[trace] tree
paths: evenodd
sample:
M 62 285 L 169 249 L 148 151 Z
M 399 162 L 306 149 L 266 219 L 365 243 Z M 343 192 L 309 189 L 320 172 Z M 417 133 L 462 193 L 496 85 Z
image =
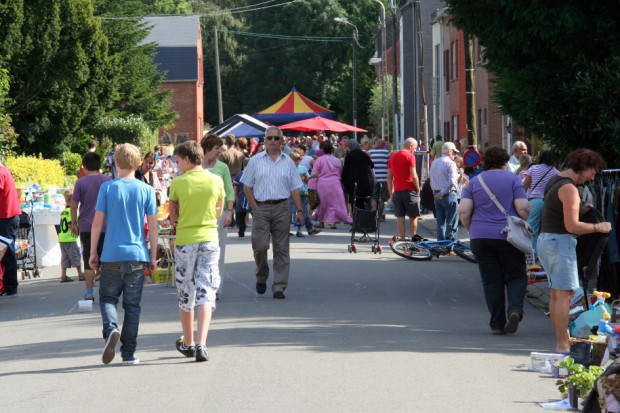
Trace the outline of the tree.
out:
M 358 50 L 357 98 L 358 102 L 358 120 L 361 126 L 367 123 L 366 109 L 373 73 L 372 69 L 366 63 L 374 51 L 372 35 L 376 22 L 376 6 L 369 1 L 362 2 L 306 0 L 285 6 L 232 14 L 224 11 L 233 7 L 233 2 L 228 0 L 205 3 L 195 0 L 193 4 L 195 12 L 207 14 L 202 20 L 204 52 L 205 80 L 205 119 L 211 123 L 217 123 L 217 102 L 213 34 L 213 27 L 218 28 L 220 61 L 225 117 L 237 113 L 254 113 L 279 99 L 296 85 L 302 93 L 344 116 L 347 121 L 352 122 L 351 111 L 351 27 L 333 22 L 334 17 L 346 17 L 358 27 L 362 48 Z M 331 37 L 332 41 L 313 42 L 309 37 Z M 234 2 L 235 7 L 258 3 L 255 1 Z M 284 36 L 301 36 L 309 39 L 289 38 Z M 270 35 L 282 36 L 277 39 Z
M 501 2 L 493 1 L 447 0 L 454 24 L 468 32 L 474 33 L 485 48 L 486 68 L 496 76 L 495 97 L 505 113 L 511 115 L 521 124 L 565 152 L 578 147 L 587 147 L 604 153 L 610 163 L 620 164 L 620 148 L 617 144 L 620 128 L 620 113 L 617 109 L 620 104 L 620 62 L 618 58 L 620 50 L 620 3 L 609 0 L 593 2 L 550 2 L 542 0 L 526 2 L 511 0 Z
M 8 101 L 7 95 L 9 90 L 9 77 L 8 72 L 4 69 L 0 68 L 0 160 L 12 154 L 17 144 L 17 136 L 11 123 L 11 117 L 4 111 Z
M 109 107 L 111 100 L 110 64 L 107 55 L 107 41 L 97 21 L 93 18 L 90 0 L 30 0 L 23 3 L 23 23 L 20 28 L 19 48 L 13 50 L 8 68 L 11 78 L 10 97 L 12 101 L 9 111 L 13 114 L 13 123 L 19 134 L 20 147 L 27 153 L 41 153 L 50 157 L 58 156 L 82 135 L 88 122 L 99 117 Z M 0 25 L 4 25 L 4 15 Z
M 157 45 L 143 43 L 150 29 L 137 17 L 133 19 L 102 19 L 102 27 L 109 41 L 109 55 L 114 67 L 116 83 L 116 91 L 112 108 L 105 118 L 123 118 L 127 119 L 138 117 L 151 129 L 165 128 L 171 125 L 178 115 L 170 110 L 170 100 L 171 92 L 161 90 L 164 81 L 165 73 L 158 71 L 154 63 Z M 147 4 L 134 1 L 122 2 L 99 1 L 95 2 L 97 16 L 141 16 L 147 8 L 155 13 L 168 11 L 172 12 L 178 11 L 180 6 L 170 1 L 158 8 L 157 1 Z

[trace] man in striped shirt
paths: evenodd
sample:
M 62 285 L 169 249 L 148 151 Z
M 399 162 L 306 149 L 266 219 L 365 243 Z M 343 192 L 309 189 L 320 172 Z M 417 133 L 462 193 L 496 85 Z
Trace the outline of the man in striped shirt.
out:
M 444 240 L 453 237 L 453 233 L 456 229 L 458 213 L 457 188 L 458 173 L 454 157 L 459 152 L 453 142 L 445 142 L 442 146 L 442 156 L 434 160 L 431 165 L 430 172 L 431 186 L 435 199 L 435 203 L 437 230 L 437 240 Z
M 389 198 L 389 192 L 387 182 L 387 166 L 390 155 L 390 151 L 385 148 L 384 140 L 377 137 L 374 140 L 374 147 L 368 151 L 371 159 L 374 164 L 374 173 L 376 180 L 373 190 L 372 197 L 372 209 L 375 210 L 378 208 L 381 221 L 385 221 L 384 209 L 385 203 Z
M 272 287 L 273 299 L 285 299 L 284 292 L 288 284 L 290 265 L 289 242 L 289 233 L 291 217 L 288 198 L 292 197 L 296 208 L 296 219 L 304 226 L 304 218 L 299 190 L 302 186 L 302 181 L 291 158 L 282 153 L 283 136 L 281 130 L 274 126 L 269 126 L 265 132 L 266 150 L 253 156 L 247 166 L 241 179 L 246 197 L 253 211 L 252 237 L 252 244 L 256 266 L 256 290 L 258 294 L 264 294 L 269 273 L 267 253 L 271 238 L 273 246 L 273 263 L 274 279 Z

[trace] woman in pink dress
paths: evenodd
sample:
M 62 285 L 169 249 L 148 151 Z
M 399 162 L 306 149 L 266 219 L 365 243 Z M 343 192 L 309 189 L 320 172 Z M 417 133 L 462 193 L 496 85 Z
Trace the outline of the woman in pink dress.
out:
M 341 184 L 342 162 L 332 154 L 333 149 L 332 145 L 324 145 L 323 149 L 324 155 L 317 158 L 313 166 L 311 178 L 316 178 L 314 184 L 319 195 L 320 203 L 316 210 L 316 214 L 317 218 L 320 223 L 316 228 L 323 228 L 325 222 L 330 223 L 330 229 L 336 229 L 335 222 L 342 222 L 351 223 L 351 218 L 349 217 Z

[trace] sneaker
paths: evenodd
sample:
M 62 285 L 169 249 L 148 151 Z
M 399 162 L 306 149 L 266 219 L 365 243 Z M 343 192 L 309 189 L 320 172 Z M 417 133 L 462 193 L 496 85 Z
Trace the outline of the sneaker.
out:
M 123 359 L 122 362 L 122 366 L 129 366 L 138 365 L 140 361 L 138 357 L 134 356 L 132 358 L 128 359 Z
M 196 348 L 195 354 L 195 358 L 197 362 L 201 362 L 208 361 L 208 354 L 207 347 L 202 345 L 197 345 Z
M 0 293 L 0 297 L 17 297 L 18 294 L 17 291 L 4 291 Z
M 300 231 L 299 230 L 296 234 L 297 237 L 305 237 L 305 235 Z
M 184 345 L 183 337 L 180 337 L 176 342 L 175 344 L 178 351 L 186 357 L 194 357 L 196 354 L 196 347 L 192 345 L 188 346 Z
M 108 336 L 104 349 L 102 356 L 102 361 L 104 364 L 108 364 L 114 359 L 115 355 L 115 348 L 120 338 L 120 332 L 115 329 Z
M 412 237 L 412 242 L 417 243 L 424 241 L 428 241 L 428 239 L 424 238 L 417 234 L 413 236 Z
M 512 334 L 516 333 L 521 318 L 519 314 L 516 312 L 511 312 L 508 317 L 508 320 L 504 329 L 507 334 Z
M 320 229 L 315 229 L 311 231 L 308 234 L 312 236 L 312 235 L 316 235 L 322 232 Z

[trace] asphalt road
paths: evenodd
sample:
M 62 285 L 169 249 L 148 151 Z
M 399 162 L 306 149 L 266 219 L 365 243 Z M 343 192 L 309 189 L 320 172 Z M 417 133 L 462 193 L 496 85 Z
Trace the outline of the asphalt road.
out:
M 232 229 L 229 234 L 223 296 L 214 315 L 208 341 L 210 361 L 201 364 L 182 357 L 173 346 L 181 331 L 174 289 L 159 285 L 145 286 L 138 349 L 141 365 L 122 368 L 119 355 L 110 365 L 101 365 L 101 322 L 98 305 L 91 313 L 78 313 L 77 302 L 83 294 L 83 283 L 59 283 L 59 267 L 44 268 L 42 278 L 21 283 L 18 297 L 0 299 L 0 390 L 3 412 L 161 412 L 178 411 L 233 412 L 532 412 L 543 411 L 535 403 L 559 398 L 553 378 L 525 369 L 531 351 L 549 351 L 554 347 L 549 319 L 528 303 L 524 320 L 515 336 L 491 336 L 477 266 L 454 256 L 420 263 L 399 258 L 387 248 L 387 240 L 395 231 L 395 221 L 391 217 L 382 227 L 383 255 L 372 254 L 369 246 L 360 245 L 357 254 L 348 254 L 349 233 L 344 225 L 312 237 L 291 239 L 292 269 L 286 300 L 273 300 L 269 292 L 262 297 L 255 294 L 254 266 L 249 236 L 240 241 Z M 420 232 L 427 236 L 435 221 L 426 216 Z

